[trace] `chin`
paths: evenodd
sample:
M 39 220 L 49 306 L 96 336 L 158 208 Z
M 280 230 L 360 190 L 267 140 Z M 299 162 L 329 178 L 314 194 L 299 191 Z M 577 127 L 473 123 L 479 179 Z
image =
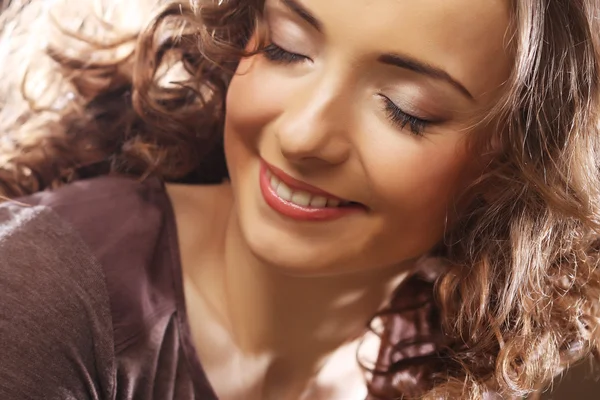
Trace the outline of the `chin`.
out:
M 329 230 L 325 233 L 316 226 L 297 226 L 297 221 L 288 221 L 272 215 L 265 215 L 249 205 L 238 212 L 241 235 L 250 252 L 260 261 L 283 273 L 291 275 L 314 276 L 342 273 L 359 268 L 357 258 L 353 247 L 343 246 L 336 240 L 340 235 L 335 235 Z
M 298 237 L 298 232 L 286 232 L 274 227 L 251 225 L 245 228 L 242 223 L 242 232 L 249 249 L 255 257 L 266 264 L 293 275 L 320 275 L 338 270 L 337 265 L 341 264 L 328 244 L 311 237 L 303 238 Z

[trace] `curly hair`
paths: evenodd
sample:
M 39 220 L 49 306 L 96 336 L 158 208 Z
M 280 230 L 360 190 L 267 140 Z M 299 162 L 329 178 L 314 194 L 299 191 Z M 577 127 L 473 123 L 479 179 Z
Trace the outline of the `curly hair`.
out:
M 599 355 L 600 273 L 598 269 L 600 242 L 600 4 L 594 0 L 511 0 L 512 20 L 508 36 L 515 63 L 500 99 L 479 121 L 496 127 L 487 137 L 470 138 L 473 150 L 490 156 L 489 165 L 468 191 L 469 207 L 430 256 L 442 268 L 434 283 L 416 275 L 397 288 L 388 308 L 374 317 L 372 326 L 380 338 L 380 352 L 374 365 L 366 368 L 371 399 L 419 398 L 480 398 L 490 390 L 506 397 L 521 397 L 545 389 L 552 379 L 574 363 Z M 140 13 L 147 1 L 129 1 L 139 15 L 154 15 L 150 24 L 128 20 L 125 29 L 113 18 L 103 18 L 110 10 L 69 11 L 74 15 L 59 24 L 51 17 L 60 4 L 47 7 L 39 0 L 15 2 L 0 18 L 0 102 L 0 195 L 17 197 L 95 175 L 113 173 L 144 177 L 153 175 L 169 181 L 205 182 L 222 180 L 227 175 L 221 141 L 228 84 L 240 59 L 261 50 L 262 38 L 250 53 L 245 49 L 254 31 L 262 32 L 263 0 L 230 0 L 164 1 L 159 9 Z M 409 323 L 414 329 L 399 331 L 398 326 Z M 25 25 L 36 18 L 36 29 Z

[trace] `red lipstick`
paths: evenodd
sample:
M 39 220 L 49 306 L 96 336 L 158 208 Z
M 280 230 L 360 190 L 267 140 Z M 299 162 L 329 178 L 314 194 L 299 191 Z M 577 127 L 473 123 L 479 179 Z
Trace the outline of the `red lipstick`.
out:
M 272 186 L 272 176 L 277 185 L 284 184 L 292 193 L 300 192 L 304 192 L 303 196 L 310 195 L 311 199 L 317 196 L 339 203 L 344 201 L 342 199 L 311 185 L 293 178 L 281 170 L 262 161 L 259 176 L 259 181 L 262 194 L 265 201 L 272 209 L 286 217 L 301 221 L 328 221 L 337 219 L 360 211 L 364 211 L 364 207 L 357 204 L 352 204 L 334 207 L 319 204 L 319 206 L 305 205 L 300 205 L 290 199 L 284 198 L 279 194 L 277 189 Z

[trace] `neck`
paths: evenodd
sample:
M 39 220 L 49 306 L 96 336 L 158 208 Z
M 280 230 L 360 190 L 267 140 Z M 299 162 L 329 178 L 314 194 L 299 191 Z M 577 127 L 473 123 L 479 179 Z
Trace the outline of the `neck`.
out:
M 223 243 L 223 303 L 232 334 L 243 352 L 258 354 L 268 354 L 277 365 L 279 371 L 284 371 L 286 366 L 295 370 L 305 369 L 308 374 L 315 374 L 329 354 L 344 344 L 359 338 L 365 331 L 368 322 L 388 301 L 393 291 L 406 274 L 407 267 L 400 267 L 326 276 L 309 277 L 290 275 L 275 266 L 266 264 L 252 254 L 241 234 L 236 216 L 232 211 Z
M 329 356 L 343 345 L 359 338 L 365 331 L 367 323 L 388 301 L 392 292 L 409 271 L 406 266 L 332 275 L 307 277 L 288 274 L 280 268 L 263 262 L 252 253 L 242 235 L 232 201 L 222 201 L 223 192 L 217 189 L 207 195 L 206 190 L 191 196 L 189 189 L 171 188 L 170 193 L 177 216 L 184 276 L 204 298 L 239 350 L 251 358 L 268 360 L 262 387 L 277 386 L 287 391 L 301 390 L 301 386 L 314 377 Z M 198 210 L 212 210 L 207 216 L 197 216 Z M 208 226 L 206 233 L 198 230 L 198 226 Z M 198 220 L 205 220 L 208 224 L 196 224 Z M 290 398 L 276 395 L 271 398 Z

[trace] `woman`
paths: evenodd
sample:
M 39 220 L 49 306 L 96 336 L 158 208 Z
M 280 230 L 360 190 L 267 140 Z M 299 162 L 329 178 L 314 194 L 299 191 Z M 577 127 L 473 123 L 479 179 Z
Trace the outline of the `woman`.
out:
M 34 1 L 4 15 L 4 106 L 0 118 L 4 134 L 0 187 L 9 201 L 2 206 L 1 289 L 0 393 L 2 398 L 187 399 L 353 399 L 522 397 L 544 390 L 566 367 L 598 354 L 598 238 L 600 209 L 598 0 L 477 1 L 212 0 L 165 2 L 148 24 L 145 2 L 104 3 L 93 11 L 86 2 L 47 5 Z M 16 100 L 16 75 L 25 101 Z

